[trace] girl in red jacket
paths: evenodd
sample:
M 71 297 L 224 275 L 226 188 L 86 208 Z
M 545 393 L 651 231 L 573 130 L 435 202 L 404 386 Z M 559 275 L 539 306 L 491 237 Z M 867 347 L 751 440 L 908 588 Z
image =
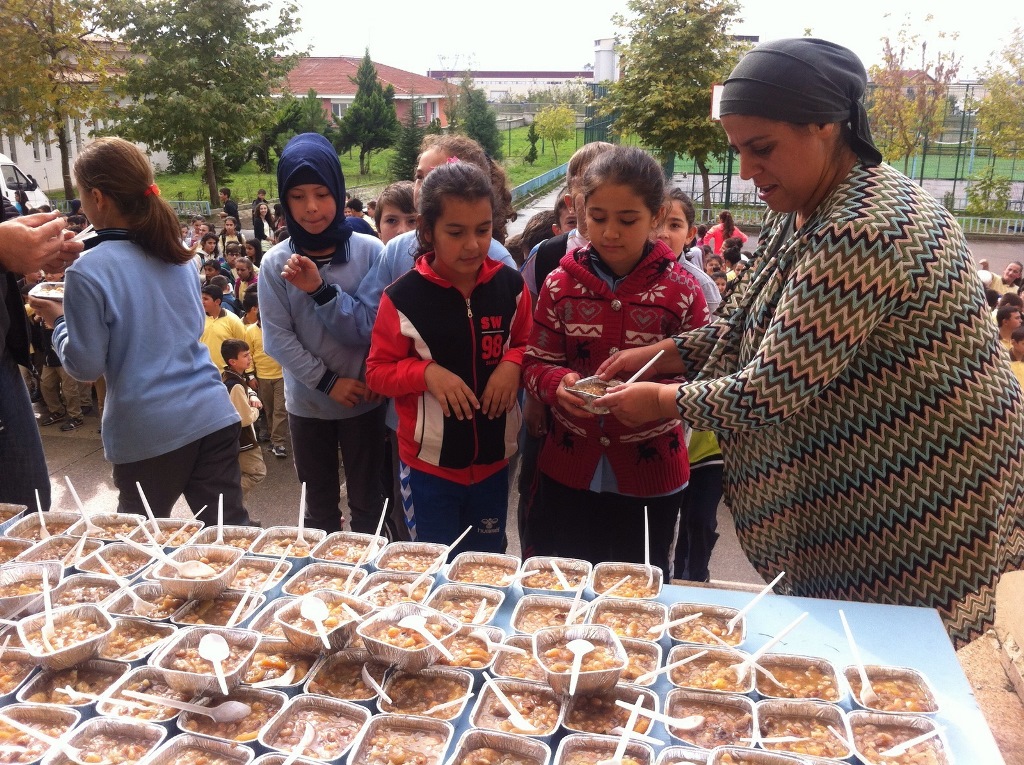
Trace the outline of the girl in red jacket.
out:
M 664 214 L 664 176 L 656 160 L 639 149 L 618 147 L 599 156 L 583 175 L 585 213 L 591 244 L 566 255 L 546 280 L 539 296 L 523 376 L 528 390 L 552 408 L 552 424 L 540 456 L 540 499 L 558 537 L 552 541 L 557 554 L 589 560 L 643 562 L 644 507 L 648 509 L 651 533 L 651 561 L 669 575 L 669 555 L 681 491 L 688 482 L 688 461 L 683 433 L 677 422 L 662 420 L 637 428 L 627 427 L 611 416 L 597 416 L 582 408 L 584 401 L 568 390 L 577 380 L 594 374 L 602 361 L 620 349 L 645 345 L 707 323 L 707 304 L 696 281 L 676 261 L 674 252 L 660 240 L 650 241 Z
M 492 231 L 492 188 L 482 171 L 467 162 L 449 161 L 426 176 L 419 195 L 419 254 L 414 270 L 402 276 L 384 291 L 374 326 L 367 366 L 367 383 L 372 390 L 394 398 L 399 419 L 398 436 L 403 501 L 413 540 L 451 544 L 468 525 L 473 529 L 456 550 L 504 551 L 508 488 L 508 460 L 516 451 L 521 418 L 518 402 L 522 358 L 531 327 L 530 295 L 517 271 L 487 257 Z

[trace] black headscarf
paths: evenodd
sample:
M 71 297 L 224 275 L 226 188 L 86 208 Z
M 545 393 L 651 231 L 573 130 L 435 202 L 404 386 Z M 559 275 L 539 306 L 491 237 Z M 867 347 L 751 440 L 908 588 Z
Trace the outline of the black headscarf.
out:
M 860 159 L 871 166 L 881 163 L 882 157 L 872 140 L 866 112 L 861 101 L 866 88 L 867 76 L 861 60 L 849 49 L 827 41 L 813 38 L 789 38 L 762 43 L 747 53 L 736 66 L 724 84 L 719 114 L 755 116 L 777 121 L 804 124 L 850 123 L 850 146 Z
M 316 133 L 305 133 L 296 136 L 290 140 L 282 152 L 277 169 L 278 187 L 288 231 L 297 251 L 308 252 L 336 248 L 331 262 L 347 262 L 348 256 L 346 244 L 352 233 L 344 215 L 345 193 L 344 179 L 338 155 L 333 146 L 324 136 Z M 287 193 L 290 188 L 309 183 L 321 184 L 329 189 L 336 203 L 336 216 L 326 230 L 318 234 L 312 234 L 302 228 L 292 216 L 287 201 Z

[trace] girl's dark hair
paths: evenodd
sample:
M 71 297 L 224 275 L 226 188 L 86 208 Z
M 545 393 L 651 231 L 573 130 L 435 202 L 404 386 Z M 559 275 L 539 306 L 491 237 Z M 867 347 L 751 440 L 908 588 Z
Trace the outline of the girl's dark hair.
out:
M 254 262 L 258 263 L 262 255 L 262 244 L 261 240 L 254 238 L 250 238 L 245 241 L 245 244 L 253 247 L 255 252 L 255 260 Z
M 494 208 L 494 193 L 493 188 L 482 170 L 473 164 L 461 161 L 456 163 L 439 166 L 427 175 L 421 187 L 418 201 L 420 220 L 417 234 L 419 245 L 419 256 L 432 250 L 432 245 L 426 241 L 425 232 L 432 232 L 437 222 L 443 214 L 445 201 L 448 197 L 470 202 L 486 198 Z
M 512 205 L 512 199 L 507 176 L 503 168 L 492 160 L 478 143 L 465 135 L 455 134 L 426 135 L 421 144 L 420 154 L 435 149 L 442 151 L 449 158 L 456 157 L 462 162 L 467 162 L 474 165 L 484 172 L 492 187 L 493 226 L 492 237 L 503 245 L 507 235 L 507 222 L 516 219 L 516 213 Z
M 697 226 L 697 237 L 703 238 L 706 234 L 708 230 L 708 226 L 702 223 Z
M 83 149 L 74 165 L 74 174 L 83 195 L 94 189 L 101 191 L 125 218 L 134 241 L 148 254 L 170 264 L 183 264 L 192 259 L 192 252 L 181 244 L 180 225 L 174 210 L 155 192 L 153 169 L 145 154 L 132 143 L 116 137 L 104 137 L 95 141 Z
M 667 191 L 665 198 L 665 203 L 679 202 L 687 222 L 689 229 L 693 228 L 696 216 L 694 204 L 691 198 L 684 192 L 680 189 L 673 187 Z
M 199 248 L 205 252 L 203 245 L 209 240 L 213 240 L 215 244 L 215 248 L 212 254 L 219 255 L 219 238 L 217 234 L 209 232 L 200 239 Z
M 557 213 L 553 210 L 544 210 L 533 215 L 526 224 L 522 232 L 509 238 L 506 242 L 506 247 L 516 264 L 521 267 L 535 246 L 548 239 L 552 236 L 552 226 L 557 225 L 559 221 Z
M 719 215 L 719 219 L 722 225 L 724 237 L 732 237 L 735 227 L 733 218 L 730 212 L 726 210 L 722 210 Z
M 650 154 L 638 148 L 617 146 L 612 149 L 600 154 L 587 169 L 583 175 L 582 184 L 584 199 L 589 199 L 597 188 L 604 185 L 620 185 L 628 187 L 641 199 L 652 215 L 657 216 L 662 208 L 665 195 L 665 181 L 662 169 Z
M 384 205 L 390 205 L 396 207 L 404 214 L 414 214 L 416 211 L 414 199 L 414 184 L 410 181 L 400 181 L 388 185 L 377 198 L 374 213 L 374 221 L 379 231 Z

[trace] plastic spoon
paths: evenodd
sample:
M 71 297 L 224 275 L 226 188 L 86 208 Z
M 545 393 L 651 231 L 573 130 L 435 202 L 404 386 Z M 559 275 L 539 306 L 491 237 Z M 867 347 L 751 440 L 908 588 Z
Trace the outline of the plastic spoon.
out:
M 100 564 L 121 588 L 117 593 L 126 593 L 132 601 L 135 612 L 143 616 L 151 616 L 160 610 L 159 607 L 143 599 L 135 593 L 129 580 L 119 576 L 101 556 L 96 556 Z
M 128 697 L 150 703 L 203 715 L 219 723 L 228 723 L 240 720 L 249 715 L 252 711 L 250 705 L 236 700 L 227 700 L 215 706 L 206 706 L 129 690 L 122 690 L 121 694 Z
M 761 737 L 757 739 L 746 737 L 741 737 L 740 740 L 750 742 L 758 741 L 764 743 L 773 743 L 780 744 L 795 743 L 808 740 L 808 737 L 794 736 L 770 736 L 768 737 Z
M 648 634 L 656 634 L 660 632 L 666 632 L 672 628 L 676 627 L 694 620 L 703 615 L 703 612 L 698 611 L 692 614 L 658 625 L 653 626 L 648 629 Z
M 140 496 L 143 506 L 148 518 L 152 524 L 154 532 L 158 531 L 158 527 L 155 516 L 148 500 L 141 486 L 140 482 L 136 481 L 136 486 Z
M 566 647 L 573 655 L 570 674 L 569 696 L 574 696 L 583 658 L 589 653 L 596 649 L 594 644 L 584 639 L 575 639 L 567 642 Z M 628 729 L 633 726 L 627 726 Z
M 322 600 L 312 595 L 307 595 L 302 597 L 300 604 L 300 615 L 314 624 L 317 634 L 320 638 L 325 648 L 329 650 L 331 647 L 326 629 L 324 625 L 324 620 L 328 618 L 330 614 L 329 607 Z
M 433 713 L 451 707 L 456 706 L 463 703 L 469 699 L 473 698 L 474 694 L 471 692 L 465 696 L 449 701 L 440 703 L 435 705 L 420 713 L 418 713 L 424 716 L 429 716 Z
M 55 629 L 53 619 L 53 611 L 50 594 L 48 569 L 44 568 L 42 573 L 43 585 L 42 591 L 44 607 L 44 624 L 41 630 L 41 637 L 47 651 L 53 652 L 54 650 L 52 643 Z
M 429 643 L 438 650 L 450 661 L 454 661 L 454 656 L 435 636 L 426 629 L 426 617 L 421 614 L 410 614 L 399 621 L 398 626 L 403 628 L 415 630 Z
M 472 622 L 474 624 L 483 624 L 490 604 L 486 598 L 482 599 L 479 607 L 474 615 Z
M 565 591 L 570 591 L 574 589 L 553 558 L 550 563 L 552 571 Z
M 787 688 L 786 684 L 782 682 L 771 672 L 756 661 L 752 661 L 750 665 L 756 669 L 781 688 Z M 701 628 L 723 649 L 731 652 L 741 657 L 740 651 L 720 638 L 705 627 Z
M 268 688 L 288 686 L 292 684 L 297 673 L 297 668 L 293 663 L 281 677 L 251 683 L 250 686 L 256 688 Z
M 654 721 L 661 722 L 666 725 L 686 731 L 698 729 L 705 721 L 705 717 L 701 715 L 691 715 L 682 718 L 674 717 L 651 710 L 643 709 L 638 713 Z M 634 705 L 628 703 L 618 698 L 615 703 L 619 706 L 626 709 L 633 709 Z
M 454 548 L 465 538 L 472 529 L 472 525 L 466 528 L 465 530 L 458 538 L 439 553 L 433 564 L 429 566 L 415 579 L 408 583 L 401 585 L 400 589 L 408 596 L 411 596 L 422 583 L 429 576 L 431 572 L 440 568 Z
M 841 608 L 838 613 L 848 641 L 861 682 L 860 702 L 866 707 L 872 707 L 876 705 L 878 701 L 878 697 L 870 682 L 857 645 L 853 637 L 852 632 L 844 613 Z
M 937 727 L 927 732 L 881 752 L 881 757 L 898 757 L 905 753 L 911 748 L 936 736 L 942 731 Z
M 74 747 L 60 740 L 10 718 L 7 714 L 0 713 L 0 720 L 19 731 L 48 745 L 49 747 L 57 749 L 74 762 L 81 764 L 81 750 Z M 97 765 L 103 765 L 109 763 L 108 759 Z
M 93 235 L 94 227 L 91 223 L 80 232 L 72 237 L 71 241 L 82 241 L 95 235 L 94 233 Z
M 385 498 L 381 515 L 373 538 L 368 542 L 367 546 L 360 555 L 356 564 L 349 573 L 342 588 L 342 592 L 349 592 L 352 580 L 356 572 L 366 561 L 375 545 L 376 539 L 379 537 L 387 512 L 389 498 Z
M 663 355 L 664 349 L 657 352 L 653 357 L 626 381 L 623 385 L 628 385 L 638 380 L 642 375 L 645 372 Z
M 647 587 L 650 588 L 653 586 L 654 576 L 650 561 L 650 544 L 649 515 L 648 506 L 644 505 L 644 564 L 648 571 Z M 659 352 L 650 363 L 657 359 L 663 351 Z
M 41 501 L 38 489 L 36 489 L 35 494 L 37 509 L 39 516 L 39 525 L 40 523 L 39 536 L 40 540 L 48 539 L 51 535 L 48 530 L 45 523 Z
M 496 643 L 491 640 L 485 631 L 477 629 L 467 634 L 470 637 L 477 638 L 485 643 L 488 653 L 500 651 L 504 651 L 523 656 L 529 655 L 529 652 L 524 649 L 514 646 L 501 643 Z
M 77 565 L 82 559 L 82 554 L 84 550 L 84 546 L 88 538 L 88 533 L 81 536 L 74 548 L 63 557 L 62 562 L 65 566 L 70 566 Z
M 391 706 L 394 703 L 390 696 L 385 692 L 383 688 L 372 676 L 368 669 L 366 664 L 364 663 L 361 669 L 361 676 L 364 683 L 376 693 L 382 699 Z
M 646 700 L 645 696 L 641 694 L 631 706 L 631 710 L 622 734 L 617 744 L 612 758 L 599 761 L 596 765 L 610 765 L 621 764 L 627 747 L 629 742 L 630 735 L 634 729 L 638 715 Z
M 92 702 L 97 702 L 111 700 L 107 693 L 97 695 L 79 691 L 74 689 L 70 686 L 65 686 L 58 690 L 66 695 L 73 700 L 80 699 Z M 148 709 L 145 706 L 129 701 L 118 699 L 116 703 L 125 705 L 135 709 Z
M 218 572 L 210 566 L 198 560 L 192 560 L 181 562 L 175 560 L 166 554 L 158 547 L 148 547 L 122 535 L 118 535 L 118 539 L 132 547 L 160 560 L 178 571 L 179 575 L 184 578 L 197 579 L 207 579 L 215 577 Z
M 738 681 L 742 682 L 751 666 L 756 664 L 758 660 L 769 650 L 781 641 L 786 635 L 800 624 L 809 614 L 809 612 L 804 612 L 796 619 L 780 631 L 777 635 L 756 651 L 751 656 L 737 664 L 731 666 L 736 675 Z
M 253 587 L 248 587 L 243 592 L 236 607 L 227 621 L 226 627 L 233 627 L 241 618 L 245 613 L 245 608 L 248 599 L 255 594 Z
M 629 732 L 629 738 L 635 740 L 657 746 L 665 746 L 665 741 L 635 731 Z M 617 726 L 609 730 L 610 735 L 622 735 L 626 729 L 622 726 Z M 681 765 L 685 765 L 687 761 L 683 760 Z M 679 765 L 678 760 L 676 765 Z
M 208 633 L 202 637 L 199 643 L 198 650 L 200 656 L 212 664 L 223 695 L 228 695 L 229 691 L 224 672 L 222 662 L 230 656 L 230 649 L 224 637 L 217 633 Z
M 680 660 L 667 665 L 659 669 L 653 670 L 638 677 L 635 682 L 642 685 L 661 674 L 667 673 L 673 670 L 697 659 L 707 654 L 708 650 L 704 650 Z
M 93 534 L 98 536 L 102 534 L 102 530 L 92 521 L 70 479 L 69 476 L 65 475 L 65 481 L 69 489 L 71 495 L 78 508 L 86 527 L 86 535 Z
M 727 634 L 731 635 L 735 627 L 746 614 L 766 595 L 771 592 L 774 587 L 785 575 L 785 571 L 781 572 L 769 583 L 750 601 L 733 616 L 727 623 Z
M 576 592 L 574 597 L 570 604 L 570 607 L 566 615 L 565 624 L 567 626 L 573 623 L 578 613 L 581 614 L 586 610 L 586 606 L 581 606 L 581 604 L 583 589 L 581 586 Z
M 301 485 L 297 529 L 297 535 L 295 541 L 298 544 L 304 544 L 304 519 L 306 503 L 306 482 L 303 481 Z
M 504 693 L 500 689 L 488 673 L 484 673 L 484 678 L 485 686 L 489 687 L 494 695 L 506 710 L 509 714 L 509 721 L 515 727 L 521 730 L 528 731 L 537 731 L 537 727 L 533 725 L 523 717 L 522 713 L 512 703 Z
M 283 761 L 282 765 L 292 765 L 305 750 L 313 740 L 315 736 L 315 727 L 309 722 L 305 723 L 304 732 L 302 737 L 296 746 Z
M 215 545 L 224 545 L 223 534 L 223 494 L 221 493 L 218 497 L 218 512 L 217 535 L 215 539 Z
M 623 577 L 602 593 L 598 595 L 593 600 L 588 602 L 582 609 L 584 611 L 591 609 L 603 600 L 611 597 L 616 590 L 630 580 L 630 576 L 628 576 Z

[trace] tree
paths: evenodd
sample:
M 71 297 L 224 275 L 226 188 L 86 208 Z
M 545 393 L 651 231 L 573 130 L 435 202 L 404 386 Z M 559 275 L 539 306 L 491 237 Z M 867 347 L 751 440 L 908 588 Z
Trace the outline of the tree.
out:
M 557 147 L 558 142 L 570 139 L 575 135 L 576 123 L 576 111 L 568 105 L 553 105 L 544 108 L 538 112 L 530 128 L 536 127 L 536 132 L 541 138 L 551 142 L 556 163 L 558 162 Z
M 99 27 L 99 0 L 4 0 L 3 22 L 0 26 L 0 68 L 4 73 L 4 87 L 0 97 L 0 132 L 27 138 L 34 134 L 45 140 L 51 131 L 55 134 L 61 159 L 63 186 L 66 199 L 74 196 L 70 167 L 70 123 L 90 118 L 93 110 L 109 100 L 107 89 L 115 59 L 113 43 L 95 34 Z
M 412 180 L 415 175 L 420 148 L 425 131 L 418 123 L 417 114 L 420 108 L 420 101 L 414 98 L 410 109 L 408 118 L 405 124 L 401 126 L 393 155 L 389 167 L 389 173 L 392 181 Z
M 390 147 L 394 142 L 400 126 L 394 107 L 394 88 L 390 84 L 385 89 L 378 78 L 377 72 L 367 48 L 365 54 L 352 81 L 357 87 L 355 98 L 340 121 L 341 143 L 347 147 L 359 146 L 360 175 L 367 175 L 370 171 L 370 159 L 372 152 Z
M 628 7 L 635 15 L 627 21 L 621 15 L 614 18 L 615 23 L 628 29 L 628 42 L 622 47 L 622 78 L 612 85 L 602 104 L 602 112 L 614 115 L 614 130 L 620 134 L 632 133 L 667 158 L 670 153 L 691 155 L 702 175 L 705 210 L 710 208 L 709 157 L 724 157 L 728 147 L 727 137 L 718 123 L 710 119 L 712 86 L 723 81 L 737 61 L 743 48 L 728 32 L 729 25 L 738 20 L 739 5 L 731 0 L 630 0 Z
M 296 5 L 289 0 L 272 6 L 279 9 L 274 23 L 265 20 L 272 5 L 268 0 L 195 0 L 186 4 L 172 0 L 109 0 L 105 17 L 107 28 L 119 32 L 133 56 L 125 61 L 125 74 L 118 82 L 119 92 L 128 98 L 109 112 L 123 134 L 154 148 L 202 155 L 211 203 L 216 203 L 218 186 L 214 156 L 259 135 L 277 109 L 270 95 L 294 64 L 295 57 L 288 54 L 288 39 L 298 28 Z
M 873 137 L 886 162 L 894 163 L 902 159 L 904 172 L 908 171 L 909 159 L 921 145 L 938 138 L 941 131 L 941 109 L 945 103 L 949 85 L 954 81 L 959 70 L 960 60 L 954 53 L 940 51 L 933 56 L 929 55 L 927 42 L 916 30 L 924 26 L 918 19 L 912 23 L 908 17 L 893 40 L 883 35 L 883 65 L 870 67 L 869 72 L 873 85 L 868 101 L 868 111 Z M 930 22 L 933 17 L 928 14 L 923 22 Z M 943 39 L 947 36 L 940 32 L 937 39 Z
M 981 75 L 987 93 L 978 106 L 978 127 L 983 139 L 991 145 L 996 154 L 1006 156 L 1024 148 L 1024 30 L 1019 26 L 1012 30 L 1004 48 L 1000 51 L 996 60 L 990 60 Z
M 528 128 L 527 139 L 530 145 L 529 149 L 524 157 L 524 161 L 528 164 L 533 165 L 538 158 L 537 143 L 540 139 L 535 126 L 532 122 Z
M 462 121 L 459 129 L 469 137 L 477 141 L 491 158 L 499 161 L 502 157 L 502 137 L 497 125 L 495 112 L 487 103 L 485 94 L 483 90 L 469 87 L 463 89 L 461 100 Z

